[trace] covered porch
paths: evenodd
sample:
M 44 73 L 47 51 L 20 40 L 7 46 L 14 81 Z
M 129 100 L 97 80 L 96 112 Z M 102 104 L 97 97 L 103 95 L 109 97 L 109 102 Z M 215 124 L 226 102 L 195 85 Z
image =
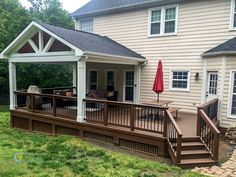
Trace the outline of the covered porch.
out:
M 58 134 L 80 136 L 80 137 L 109 143 L 155 155 L 170 156 L 175 164 L 186 166 L 196 163 L 200 165 L 203 164 L 213 164 L 217 163 L 218 157 L 219 133 L 217 129 L 212 123 L 212 119 L 217 119 L 218 105 L 218 99 L 208 103 L 198 109 L 197 115 L 182 113 L 174 116 L 168 105 L 145 104 L 140 101 L 140 82 L 141 68 L 145 65 L 146 61 L 144 57 L 114 41 L 106 37 L 84 32 L 59 27 L 39 22 L 32 22 L 1 54 L 1 58 L 7 58 L 9 62 L 11 126 L 36 132 L 41 132 L 53 135 Z M 73 83 L 71 87 L 55 88 L 41 88 L 39 93 L 17 89 L 16 75 L 16 69 L 17 63 L 69 64 L 73 65 Z M 192 157 L 192 147 L 201 152 L 195 151 Z M 205 156 L 202 162 L 202 156 Z

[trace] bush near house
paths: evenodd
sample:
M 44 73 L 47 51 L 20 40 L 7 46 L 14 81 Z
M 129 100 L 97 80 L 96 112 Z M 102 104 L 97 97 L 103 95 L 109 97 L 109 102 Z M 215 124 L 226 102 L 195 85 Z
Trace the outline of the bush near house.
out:
M 182 170 L 180 168 L 145 160 L 135 157 L 115 152 L 112 152 L 88 143 L 79 139 L 80 138 L 61 136 L 55 137 L 51 137 L 43 135 L 30 133 L 19 130 L 9 128 L 9 112 L 7 107 L 0 106 L 0 172 L 0 176 L 7 177 L 24 176 L 33 177 L 31 176 L 44 177 L 63 177 L 61 176 L 70 177 L 74 176 L 89 177 L 108 177 L 112 176 L 119 177 L 151 177 L 172 176 L 181 177 L 179 176 L 188 177 L 201 177 L 202 175 L 188 171 Z

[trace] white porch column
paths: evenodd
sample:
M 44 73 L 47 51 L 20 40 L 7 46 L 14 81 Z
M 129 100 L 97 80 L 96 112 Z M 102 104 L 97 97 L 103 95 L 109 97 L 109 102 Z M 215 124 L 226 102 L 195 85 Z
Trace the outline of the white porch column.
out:
M 139 103 L 140 101 L 140 82 L 141 70 L 141 66 L 139 65 L 135 65 L 134 70 L 135 68 L 134 73 L 134 103 Z
M 10 95 L 10 110 L 14 110 L 16 105 L 16 97 L 14 93 L 14 90 L 15 92 L 17 87 L 16 78 L 16 67 L 15 63 L 9 62 L 9 79 Z
M 73 87 L 76 87 L 77 85 L 77 64 L 73 64 Z M 73 94 L 76 94 L 76 89 L 73 89 Z
M 86 94 L 86 64 L 85 60 L 81 58 L 77 63 L 77 122 L 83 122 L 85 117 L 85 105 L 83 101 L 84 98 L 85 100 Z

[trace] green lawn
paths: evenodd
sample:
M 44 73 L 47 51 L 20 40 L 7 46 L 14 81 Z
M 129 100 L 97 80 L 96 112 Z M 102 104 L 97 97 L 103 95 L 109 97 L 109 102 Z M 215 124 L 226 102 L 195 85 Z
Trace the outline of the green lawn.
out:
M 32 134 L 19 130 L 9 129 L 9 113 L 7 107 L 0 106 L 0 177 L 26 176 L 31 177 L 37 176 L 38 177 L 63 177 L 61 176 L 70 177 L 78 176 L 85 177 L 122 177 L 157 177 L 162 176 L 167 177 L 174 176 L 178 177 L 182 176 L 187 177 L 197 177 L 204 176 L 188 171 L 184 171 L 177 167 L 172 167 L 167 165 L 145 160 L 132 156 L 128 156 L 124 154 L 110 151 L 81 140 L 78 138 L 61 136 L 55 137 L 50 137 L 38 134 Z M 15 160 L 14 158 L 14 154 L 17 154 Z

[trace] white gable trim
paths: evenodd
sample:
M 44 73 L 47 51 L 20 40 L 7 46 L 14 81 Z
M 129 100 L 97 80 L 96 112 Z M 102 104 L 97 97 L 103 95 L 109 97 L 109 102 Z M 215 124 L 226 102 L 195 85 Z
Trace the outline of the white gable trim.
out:
M 16 37 L 16 39 L 11 42 L 3 51 L 0 56 L 2 58 L 7 58 L 11 55 L 13 51 L 17 46 L 20 42 L 18 42 L 22 40 L 26 37 L 25 35 L 26 33 L 30 33 L 32 28 L 32 32 L 34 31 L 33 27 L 35 27 L 39 29 L 39 33 L 41 30 L 47 33 L 51 36 L 58 40 L 59 41 L 63 43 L 75 51 L 75 55 L 77 56 L 81 56 L 83 53 L 83 51 L 70 43 L 63 39 L 47 29 L 36 22 L 33 21 Z M 10 55 L 8 54 L 9 55 L 6 54 L 10 52 Z

